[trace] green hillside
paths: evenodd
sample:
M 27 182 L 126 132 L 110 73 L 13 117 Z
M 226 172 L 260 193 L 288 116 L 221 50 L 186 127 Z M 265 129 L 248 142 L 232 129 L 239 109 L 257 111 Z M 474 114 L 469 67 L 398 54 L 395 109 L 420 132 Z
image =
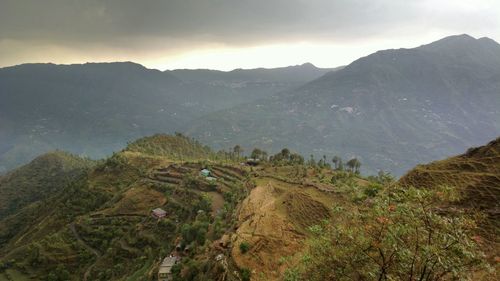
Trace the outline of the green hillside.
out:
M 14 213 L 33 202 L 46 199 L 59 192 L 67 185 L 83 174 L 94 165 L 94 162 L 64 152 L 56 151 L 39 156 L 28 164 L 10 172 L 0 178 L 0 220 L 9 215 Z
M 184 247 L 189 246 L 194 251 L 201 251 L 206 240 L 214 240 L 232 225 L 231 215 L 236 205 L 246 193 L 247 183 L 246 172 L 239 169 L 217 164 L 202 164 L 211 152 L 204 147 L 182 136 L 162 136 L 158 135 L 133 142 L 123 151 L 99 163 L 87 173 L 83 173 L 60 189 L 51 191 L 50 195 L 22 208 L 10 216 L 0 220 L 0 252 L 1 278 L 12 278 L 17 275 L 26 280 L 154 280 L 160 259 L 173 252 L 177 242 L 180 238 Z M 151 209 L 162 208 L 168 213 L 167 219 L 159 220 L 151 217 Z M 216 183 L 210 182 L 200 175 L 201 168 L 209 168 L 217 179 Z M 192 159 L 199 157 L 199 162 L 176 162 L 177 158 Z M 35 184 L 46 184 L 42 181 Z
M 265 158 L 258 164 L 242 165 L 243 159 L 232 153 L 221 157 L 196 141 L 178 134 L 174 136 L 156 135 L 137 140 L 118 153 L 93 165 L 80 167 L 74 178 L 44 197 L 35 198 L 0 221 L 0 280 L 156 280 L 162 258 L 173 256 L 179 259 L 171 271 L 173 280 L 201 281 L 206 280 L 251 281 L 326 280 L 326 276 L 348 276 L 347 281 L 360 276 L 365 280 L 376 280 L 379 275 L 397 280 L 407 276 L 411 259 L 416 259 L 414 271 L 439 280 L 455 280 L 459 278 L 472 278 L 476 280 L 495 280 L 495 268 L 488 270 L 488 260 L 483 257 L 483 250 L 496 251 L 496 246 L 486 245 L 477 239 L 476 218 L 455 212 L 453 220 L 441 208 L 457 202 L 450 190 L 397 187 L 391 178 L 383 173 L 376 177 L 365 178 L 354 172 L 333 169 L 322 160 L 304 162 L 302 158 L 286 149 L 269 159 Z M 491 147 L 470 150 L 468 154 L 496 162 L 498 139 Z M 62 153 L 56 153 L 69 167 L 84 160 Z M 32 178 L 33 186 L 47 186 L 44 177 Z M 420 247 L 418 242 L 426 240 L 430 232 L 437 238 Z M 386 260 L 385 254 L 396 249 L 398 253 L 393 260 Z M 425 267 L 437 259 L 443 261 L 428 272 Z M 164 211 L 165 217 L 152 217 L 159 207 Z M 24 194 L 28 198 L 36 189 L 27 188 Z M 14 171 L 6 176 L 13 181 L 17 178 Z M 497 202 L 490 200 L 484 204 L 492 208 Z M 444 247 L 452 240 L 452 246 Z
M 433 188 L 442 185 L 450 186 L 455 188 L 461 193 L 463 197 L 461 201 L 457 203 L 457 206 L 471 210 L 478 210 L 485 215 L 488 220 L 481 223 L 482 227 L 489 232 L 489 237 L 494 243 L 499 244 L 500 226 L 500 215 L 499 211 L 500 203 L 500 138 L 497 139 L 483 146 L 469 149 L 467 152 L 461 155 L 423 165 L 419 165 L 410 171 L 399 180 L 400 184 L 406 186 L 414 186 L 424 188 Z
M 142 138 L 131 143 L 126 147 L 124 151 L 140 153 L 146 155 L 166 157 L 173 160 L 188 160 L 209 159 L 216 156 L 215 155 L 210 148 L 201 144 L 195 140 L 179 134 L 174 136 L 162 134 L 158 134 L 153 136 Z

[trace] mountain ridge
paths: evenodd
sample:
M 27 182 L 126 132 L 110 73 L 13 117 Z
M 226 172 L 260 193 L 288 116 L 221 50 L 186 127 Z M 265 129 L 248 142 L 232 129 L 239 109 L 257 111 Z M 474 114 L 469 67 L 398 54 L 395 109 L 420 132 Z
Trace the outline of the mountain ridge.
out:
M 205 79 L 209 82 L 186 82 L 167 71 L 153 70 L 132 62 L 94 63 L 66 65 L 44 64 L 26 64 L 0 69 L 0 137 L 3 141 L 0 145 L 0 173 L 26 162 L 40 154 L 55 149 L 63 149 L 81 155 L 99 158 L 119 149 L 127 142 L 150 134 L 179 132 L 189 120 L 202 116 L 207 113 L 230 107 L 270 95 L 301 84 L 304 80 L 294 81 L 302 76 L 298 75 L 284 79 L 278 78 L 288 74 L 277 73 L 275 77 L 270 76 L 275 70 L 265 70 L 270 79 L 262 81 L 245 70 L 238 71 L 239 81 L 235 82 L 211 83 L 211 79 Z M 316 77 L 323 75 L 324 71 L 315 70 L 307 72 Z
M 468 147 L 477 145 L 500 134 L 500 113 L 498 109 L 500 105 L 500 66 L 496 62 L 500 57 L 500 48 L 494 47 L 495 57 L 483 52 L 483 40 L 473 39 L 475 48 L 466 51 L 475 55 L 458 57 L 438 51 L 427 51 L 433 43 L 411 49 L 397 49 L 381 51 L 359 59 L 340 70 L 325 75 L 283 95 L 267 98 L 231 109 L 218 112 L 192 122 L 188 133 L 198 139 L 219 148 L 240 144 L 251 147 L 260 146 L 272 150 L 287 144 L 286 140 L 291 138 L 295 140 L 293 148 L 305 154 L 312 153 L 318 156 L 325 154 L 329 157 L 339 153 L 344 157 L 361 157 L 368 171 L 375 172 L 380 169 L 387 170 L 400 175 L 415 164 L 455 154 Z M 462 48 L 459 42 L 473 40 L 468 37 L 445 38 L 443 42 L 451 40 L 458 49 Z

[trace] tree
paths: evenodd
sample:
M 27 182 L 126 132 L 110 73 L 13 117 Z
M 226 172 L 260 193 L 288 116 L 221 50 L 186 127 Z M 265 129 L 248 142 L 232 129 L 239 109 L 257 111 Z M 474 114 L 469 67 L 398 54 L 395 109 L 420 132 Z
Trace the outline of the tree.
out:
M 290 164 L 295 165 L 303 165 L 304 163 L 304 157 L 299 154 L 295 153 L 292 153 L 289 160 Z
M 339 159 L 338 167 L 337 170 L 340 171 L 344 171 L 344 165 L 342 159 Z
M 236 155 L 238 160 L 239 158 L 240 160 L 240 156 L 243 151 L 243 149 L 240 145 L 236 145 L 233 149 L 233 151 Z
M 254 148 L 252 152 L 251 153 L 250 158 L 256 159 L 260 159 L 262 156 L 262 151 L 259 149 L 258 148 Z
M 334 221 L 309 228 L 314 238 L 308 241 L 309 247 L 308 253 L 304 256 L 301 271 L 301 280 L 411 280 L 469 280 L 473 272 L 484 268 L 483 255 L 478 246 L 479 237 L 475 236 L 475 224 L 472 218 L 461 214 L 448 214 L 438 213 L 438 209 L 456 198 L 451 189 L 443 188 L 434 190 L 395 187 L 385 190 L 374 197 L 369 207 L 354 207 L 347 209 L 340 207 L 334 208 Z
M 266 161 L 268 160 L 268 153 L 266 151 L 262 151 L 261 156 L 261 160 Z
M 359 173 L 359 169 L 361 165 L 360 161 L 356 158 L 353 158 L 346 163 L 346 164 L 349 168 L 350 171 L 354 173 Z
M 332 162 L 334 165 L 335 170 L 338 170 L 339 169 L 339 165 L 342 161 L 342 160 L 339 156 L 335 156 L 332 158 Z
M 314 158 L 314 155 L 312 154 L 311 153 L 310 158 L 308 162 L 308 165 L 311 167 L 316 167 L 316 162 Z
M 281 155 L 283 159 L 288 160 L 289 160 L 290 154 L 290 150 L 287 148 L 283 148 L 281 151 Z

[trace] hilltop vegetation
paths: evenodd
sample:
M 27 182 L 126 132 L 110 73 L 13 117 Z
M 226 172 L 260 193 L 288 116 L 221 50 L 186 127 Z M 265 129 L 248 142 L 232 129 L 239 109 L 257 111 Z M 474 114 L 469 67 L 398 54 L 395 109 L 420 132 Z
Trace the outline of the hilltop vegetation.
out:
M 160 134 L 148 137 L 142 138 L 131 143 L 126 147 L 125 151 L 132 152 L 153 156 L 157 156 L 166 157 L 173 160 L 185 160 L 208 159 L 213 158 L 214 154 L 209 147 L 202 145 L 197 141 L 178 133 L 174 136 Z

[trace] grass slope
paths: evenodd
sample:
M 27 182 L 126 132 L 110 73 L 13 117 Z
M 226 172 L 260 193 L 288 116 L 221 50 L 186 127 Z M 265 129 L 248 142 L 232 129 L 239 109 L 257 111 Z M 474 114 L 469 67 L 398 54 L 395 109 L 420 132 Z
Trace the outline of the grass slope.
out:
M 419 165 L 409 172 L 398 181 L 402 186 L 412 186 L 426 188 L 430 188 L 442 185 L 446 185 L 458 189 L 462 195 L 462 199 L 458 202 L 457 206 L 461 208 L 471 209 L 479 211 L 486 216 L 487 220 L 481 221 L 480 225 L 488 239 L 491 243 L 490 247 L 498 254 L 500 230 L 500 138 L 497 138 L 486 145 L 479 147 L 469 149 L 466 153 L 457 156 L 423 165 Z

